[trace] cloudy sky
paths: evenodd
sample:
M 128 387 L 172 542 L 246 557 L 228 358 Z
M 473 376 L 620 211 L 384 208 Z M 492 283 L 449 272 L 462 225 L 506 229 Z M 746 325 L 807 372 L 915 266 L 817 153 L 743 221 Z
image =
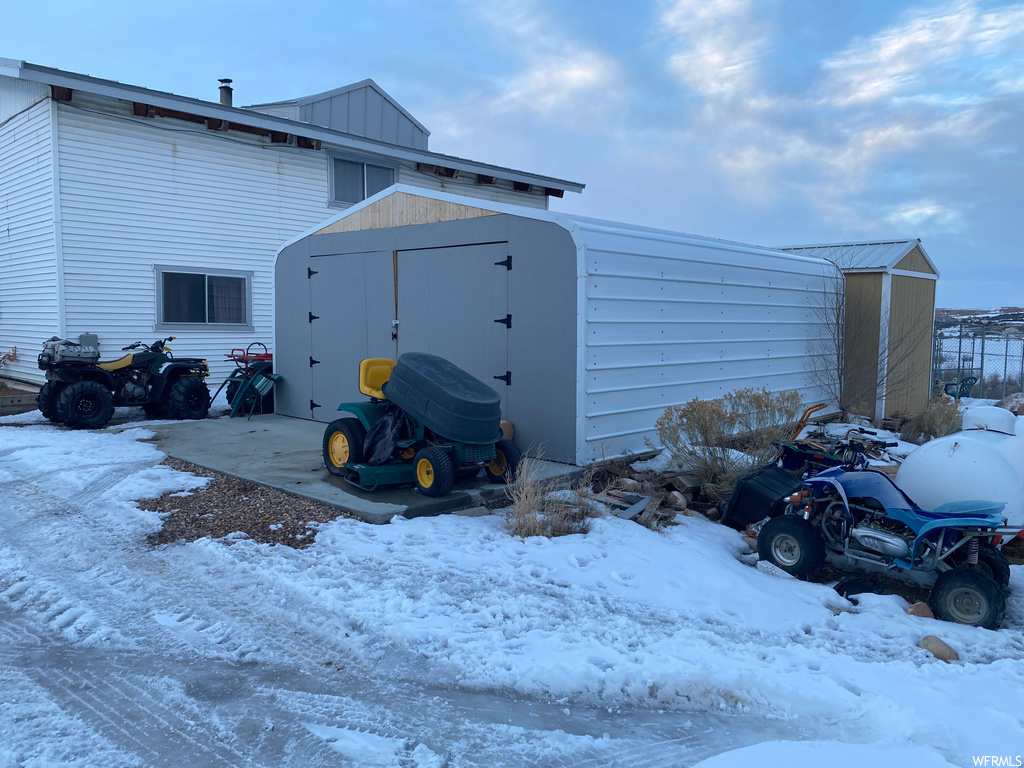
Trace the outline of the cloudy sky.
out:
M 586 183 L 585 192 L 552 202 L 559 210 L 766 245 L 778 245 L 918 237 L 940 269 L 938 304 L 951 307 L 1024 306 L 1024 255 L 1020 226 L 1024 216 L 1024 3 L 880 0 L 573 0 L 301 2 L 186 0 L 165 4 L 135 0 L 6 3 L 0 28 L 0 56 L 216 101 L 217 77 L 235 79 L 235 104 L 260 103 L 315 93 L 371 77 L 430 129 L 432 150 Z

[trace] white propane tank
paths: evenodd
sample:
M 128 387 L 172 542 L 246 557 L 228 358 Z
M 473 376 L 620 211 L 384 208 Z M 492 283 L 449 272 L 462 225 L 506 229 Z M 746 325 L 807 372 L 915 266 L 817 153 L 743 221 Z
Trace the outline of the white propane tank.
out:
M 967 410 L 962 431 L 930 441 L 911 452 L 898 471 L 894 482 L 923 509 L 932 510 L 944 502 L 972 500 L 993 500 L 1007 503 L 1003 512 L 1010 526 L 1024 527 L 1024 437 L 1017 436 L 1018 420 L 1011 412 L 1001 408 L 987 406 Z

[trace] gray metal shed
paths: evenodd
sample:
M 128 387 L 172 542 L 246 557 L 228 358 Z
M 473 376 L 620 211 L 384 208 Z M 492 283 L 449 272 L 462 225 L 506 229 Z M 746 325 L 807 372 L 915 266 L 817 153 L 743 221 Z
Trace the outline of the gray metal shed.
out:
M 276 266 L 276 366 L 284 378 L 278 389 L 277 413 L 326 422 L 336 418 L 338 403 L 362 399 L 356 386 L 359 360 L 420 351 L 444 356 L 495 388 L 521 445 L 554 460 L 581 464 L 641 450 L 665 407 L 750 386 L 800 390 L 811 403 L 820 397 L 807 376 L 808 340 L 821 331 L 811 301 L 821 295 L 831 266 L 822 261 L 757 247 L 396 186 L 352 208 L 329 223 L 283 247 Z

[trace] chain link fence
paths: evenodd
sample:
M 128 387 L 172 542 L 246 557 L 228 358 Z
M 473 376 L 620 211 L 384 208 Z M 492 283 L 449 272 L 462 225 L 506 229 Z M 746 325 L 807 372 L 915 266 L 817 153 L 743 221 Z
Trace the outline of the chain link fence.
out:
M 943 392 L 947 385 L 957 385 L 965 379 L 972 377 L 977 380 L 968 396 L 1000 400 L 1009 395 L 1024 391 L 1024 324 L 1010 325 L 980 320 L 971 322 L 936 323 L 933 338 L 933 362 L 932 377 L 936 392 Z

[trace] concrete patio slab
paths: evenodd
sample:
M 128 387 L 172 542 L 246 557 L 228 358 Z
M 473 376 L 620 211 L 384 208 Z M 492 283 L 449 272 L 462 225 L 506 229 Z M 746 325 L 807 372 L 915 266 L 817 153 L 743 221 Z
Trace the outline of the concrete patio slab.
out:
M 227 475 L 264 484 L 341 509 L 366 522 L 387 523 L 397 514 L 408 518 L 434 515 L 475 507 L 505 496 L 505 486 L 489 483 L 483 477 L 458 483 L 449 495 L 439 498 L 424 497 L 412 486 L 381 489 L 371 492 L 363 491 L 328 473 L 323 462 L 321 447 L 325 424 L 271 414 L 255 416 L 251 419 L 220 417 L 198 421 L 134 423 L 130 426 L 143 426 L 155 432 L 154 442 L 168 455 Z M 547 480 L 558 479 L 568 483 L 583 473 L 578 467 L 543 461 L 539 478 Z

